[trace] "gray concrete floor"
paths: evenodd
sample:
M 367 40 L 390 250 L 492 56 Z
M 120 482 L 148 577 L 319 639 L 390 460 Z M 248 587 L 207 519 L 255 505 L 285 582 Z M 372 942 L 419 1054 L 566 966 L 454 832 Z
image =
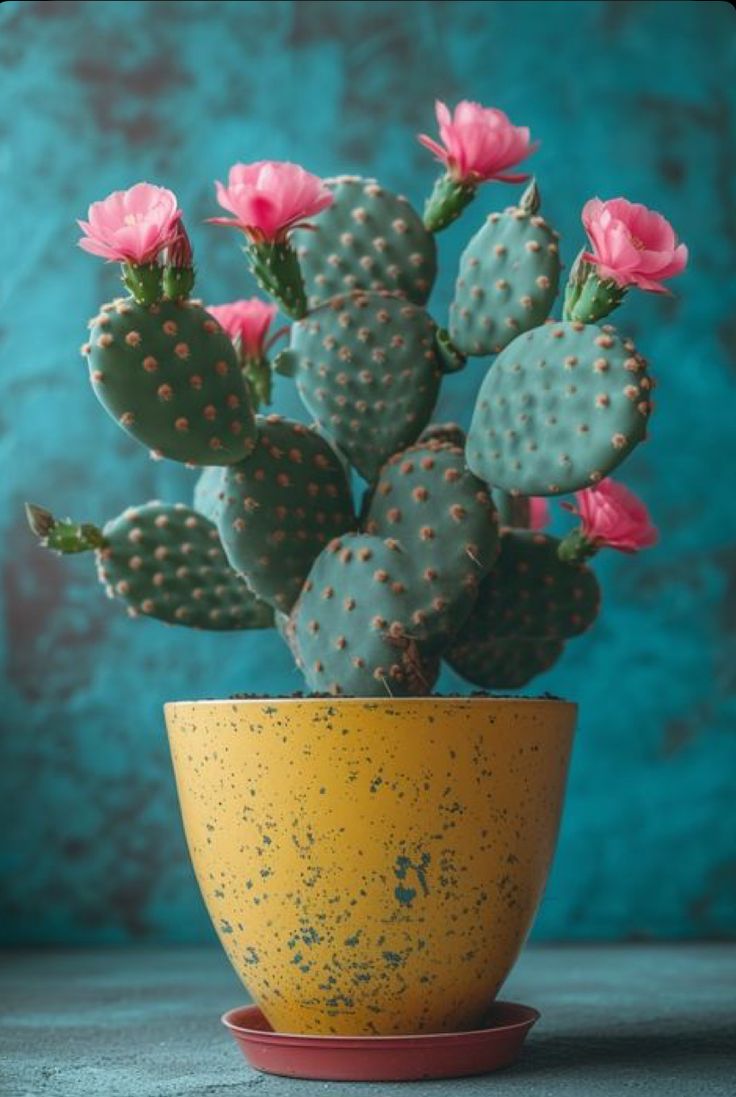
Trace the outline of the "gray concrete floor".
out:
M 709 945 L 649 946 L 528 947 L 502 995 L 535 1006 L 543 1012 L 518 1065 L 498 1074 L 452 1081 L 369 1085 L 291 1080 L 253 1073 L 217 1019 L 222 1011 L 247 999 L 221 951 L 210 949 L 44 951 L 6 953 L 0 960 L 0 1094 L 5 1097 L 235 1097 L 257 1092 L 258 1097 L 287 1097 L 423 1095 L 564 1097 L 616 1097 L 629 1092 L 655 1097 L 735 1097 L 736 1088 L 736 946 Z

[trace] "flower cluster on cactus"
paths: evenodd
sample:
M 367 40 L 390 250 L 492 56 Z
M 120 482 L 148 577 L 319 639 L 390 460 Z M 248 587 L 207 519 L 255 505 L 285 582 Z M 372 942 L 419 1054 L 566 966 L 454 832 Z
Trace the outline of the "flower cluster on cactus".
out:
M 645 360 L 627 335 L 599 321 L 620 305 L 631 287 L 657 293 L 686 266 L 687 250 L 661 215 L 623 199 L 588 201 L 582 214 L 591 249 L 582 249 L 568 279 L 561 318 L 552 317 L 561 271 L 558 235 L 544 217 L 534 180 L 514 204 L 483 219 L 462 254 L 446 325 L 439 325 L 425 308 L 437 271 L 435 233 L 460 215 L 484 180 L 515 182 L 525 177 L 509 171 L 533 151 L 528 128 L 513 126 L 503 112 L 463 101 L 453 112 L 436 104 L 442 144 L 419 138 L 445 165 L 421 219 L 406 200 L 371 179 L 347 176 L 324 180 L 290 163 L 236 164 L 216 197 L 232 217 L 209 219 L 242 230 L 251 271 L 272 301 L 252 298 L 206 308 L 195 298 L 192 248 L 174 194 L 144 182 L 92 204 L 79 246 L 121 266 L 128 295 L 101 306 L 83 348 L 94 393 L 113 419 L 154 454 L 202 469 L 191 505 L 144 502 L 100 527 L 59 520 L 42 507 L 28 506 L 31 527 L 46 547 L 62 553 L 94 552 L 106 593 L 127 603 L 128 612 L 191 627 L 235 630 L 277 627 L 313 691 L 358 696 L 429 694 L 444 660 L 471 683 L 487 689 L 518 688 L 559 659 L 567 642 L 593 624 L 601 595 L 588 561 L 605 545 L 630 554 L 655 543 L 657 535 L 645 506 L 611 475 L 648 433 L 654 383 Z M 466 367 L 474 356 L 486 360 L 469 429 L 431 422 L 444 374 Z M 272 371 L 293 379 L 312 425 L 261 412 L 270 403 Z M 573 495 L 563 507 L 580 521 L 561 540 L 544 531 L 550 522 L 549 496 Z M 278 307 L 295 321 L 269 338 Z M 289 345 L 271 359 L 272 343 L 288 331 Z M 366 484 L 357 501 L 355 472 Z

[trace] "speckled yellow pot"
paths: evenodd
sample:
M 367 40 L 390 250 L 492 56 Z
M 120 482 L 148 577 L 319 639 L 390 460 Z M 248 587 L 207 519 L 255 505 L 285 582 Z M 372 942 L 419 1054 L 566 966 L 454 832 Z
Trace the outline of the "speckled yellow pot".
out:
M 426 698 L 398 700 L 304 699 L 168 703 L 166 717 L 184 825 L 195 871 L 210 915 L 229 959 L 276 1030 L 301 1033 L 380 1034 L 452 1031 L 476 1026 L 512 967 L 537 910 L 556 841 L 576 712 L 575 705 L 551 700 Z

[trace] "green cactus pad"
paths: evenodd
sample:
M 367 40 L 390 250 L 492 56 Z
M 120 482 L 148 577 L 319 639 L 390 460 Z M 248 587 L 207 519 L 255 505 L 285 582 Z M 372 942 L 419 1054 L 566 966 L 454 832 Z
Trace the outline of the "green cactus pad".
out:
M 407 627 L 414 605 L 411 591 L 414 573 L 412 562 L 396 541 L 356 534 L 334 539 L 316 560 L 293 612 L 294 630 L 300 665 L 311 690 L 353 696 L 415 696 L 429 693 L 437 677 L 439 661 L 422 653 Z
M 650 394 L 653 384 L 644 361 L 630 340 L 621 337 L 610 325 L 602 327 L 574 322 L 550 323 L 519 337 L 507 347 L 490 368 L 479 391 L 467 443 L 467 462 L 472 471 L 487 483 L 516 495 L 551 495 L 573 492 L 597 483 L 619 465 L 645 436 L 651 408 Z
M 450 307 L 449 335 L 454 346 L 466 356 L 483 356 L 498 353 L 520 334 L 540 324 L 548 317 L 558 290 L 560 268 L 557 235 L 542 217 L 533 211 L 536 204 L 533 191 L 528 200 L 501 213 L 493 213 L 471 240 L 461 258 L 454 299 Z
M 351 176 L 342 176 L 325 182 L 334 195 L 333 204 L 320 214 L 312 231 L 296 230 L 292 239 L 297 251 L 311 309 L 335 295 L 358 289 L 394 292 L 418 304 L 427 303 L 436 275 L 436 246 L 433 236 L 425 229 L 422 220 L 406 199 L 387 190 L 374 180 Z
M 225 470 L 222 487 L 224 497 L 218 512 L 218 527 L 231 566 L 245 578 L 250 588 L 261 598 L 283 612 L 288 612 L 296 599 L 313 562 L 324 546 L 338 534 L 353 529 L 356 523 L 350 489 L 342 464 L 329 445 L 319 434 L 299 423 L 272 415 L 258 419 L 258 444 L 248 460 Z
M 444 653 L 445 660 L 467 679 L 488 689 L 510 687 L 512 672 L 529 675 L 513 685 L 522 684 L 559 656 L 562 642 L 585 631 L 597 617 L 600 601 L 600 589 L 593 573 L 586 565 L 565 563 L 558 558 L 559 539 L 540 533 L 510 530 L 501 533 L 498 561 L 481 584 L 474 609 Z M 495 678 L 502 671 L 506 677 L 502 681 Z
M 98 575 L 110 596 L 124 599 L 130 616 L 146 615 L 173 624 L 209 630 L 234 630 L 266 628 L 273 626 L 273 612 L 270 606 L 258 600 L 228 565 L 216 528 L 209 520 L 185 506 L 151 502 L 130 509 L 106 524 L 102 530 L 106 545 L 97 550 Z
M 195 487 L 193 498 L 193 509 L 216 524 L 219 512 L 224 496 L 224 469 L 219 466 L 211 466 L 202 470 L 198 477 Z
M 431 441 L 436 441 L 446 443 L 464 449 L 466 438 L 465 431 L 457 423 L 451 422 L 445 423 L 435 423 L 428 426 L 422 431 L 418 439 L 419 444 Z
M 87 357 L 93 390 L 107 411 L 125 430 L 159 456 L 197 465 L 227 465 L 244 459 L 255 443 L 255 425 L 250 399 L 232 343 L 217 322 L 197 302 L 163 300 L 151 306 L 142 306 L 129 297 L 104 306 L 91 323 L 90 339 L 83 349 Z
M 509 640 L 483 635 L 471 637 L 461 643 L 459 637 L 445 653 L 446 660 L 466 681 L 483 689 L 498 690 L 520 689 L 535 677 L 551 668 L 563 654 L 565 646 L 562 640 L 541 640 L 515 637 Z
M 498 552 L 498 526 L 496 512 L 484 484 L 466 469 L 463 449 L 436 441 L 428 441 L 397 454 L 383 467 L 369 507 L 365 528 L 367 533 L 397 539 L 412 562 L 412 594 L 415 604 L 410 623 L 412 637 L 433 647 L 445 644 L 461 625 L 473 608 L 480 582 L 493 566 Z
M 304 403 L 323 431 L 330 435 L 362 476 L 373 482 L 387 458 L 414 442 L 430 418 L 437 398 L 441 376 L 436 349 L 434 323 L 424 309 L 389 294 L 357 293 L 333 298 L 326 307 L 291 328 L 291 357 L 296 359 L 296 383 Z

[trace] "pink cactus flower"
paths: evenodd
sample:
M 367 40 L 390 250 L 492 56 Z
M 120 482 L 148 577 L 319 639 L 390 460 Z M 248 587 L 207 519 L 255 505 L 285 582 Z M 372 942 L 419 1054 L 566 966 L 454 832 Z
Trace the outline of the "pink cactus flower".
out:
M 330 206 L 333 201 L 333 196 L 321 179 L 295 164 L 287 162 L 262 161 L 249 164 L 236 164 L 230 169 L 227 186 L 216 181 L 217 200 L 223 208 L 234 214 L 234 218 L 210 218 L 209 222 L 239 228 L 255 243 L 284 241 L 290 231 L 297 227 L 307 227 L 306 220 Z
M 524 174 L 510 173 L 506 170 L 524 160 L 537 146 L 530 143 L 530 133 L 528 127 L 515 127 L 501 110 L 484 107 L 474 102 L 462 101 L 456 107 L 453 115 L 443 102 L 437 100 L 435 107 L 442 144 L 422 133 L 418 138 L 446 167 L 455 181 L 473 184 L 491 180 L 519 182 L 529 177 Z
M 265 341 L 268 329 L 278 311 L 277 306 L 268 303 L 254 296 L 253 298 L 216 306 L 208 306 L 207 310 L 218 322 L 234 342 L 238 339 L 244 357 L 259 360 L 264 357 L 266 350 Z
M 592 252 L 584 252 L 582 258 L 595 265 L 601 278 L 611 279 L 621 287 L 634 285 L 645 291 L 660 293 L 668 292 L 661 282 L 682 272 L 688 260 L 688 248 L 683 244 L 678 244 L 673 228 L 662 215 L 643 206 L 620 197 L 605 201 L 595 198 L 588 201 L 582 212 L 582 221 L 592 246 Z
M 550 519 L 550 509 L 547 499 L 543 497 L 530 497 L 529 501 L 530 505 L 529 521 L 531 530 L 536 531 L 544 530 L 549 525 Z
M 168 189 L 144 182 L 140 182 L 127 190 L 114 192 L 103 200 L 91 204 L 88 211 L 88 221 L 77 221 L 85 235 L 78 242 L 83 250 L 111 261 L 140 265 L 149 264 L 155 261 L 160 251 L 171 244 L 176 235 L 181 212 L 178 208 L 176 196 Z
M 607 546 L 629 554 L 658 543 L 658 533 L 644 504 L 626 487 L 609 478 L 603 480 L 596 486 L 576 493 L 577 508 L 569 504 L 562 504 L 581 518 L 581 531 L 584 539 L 597 547 Z

